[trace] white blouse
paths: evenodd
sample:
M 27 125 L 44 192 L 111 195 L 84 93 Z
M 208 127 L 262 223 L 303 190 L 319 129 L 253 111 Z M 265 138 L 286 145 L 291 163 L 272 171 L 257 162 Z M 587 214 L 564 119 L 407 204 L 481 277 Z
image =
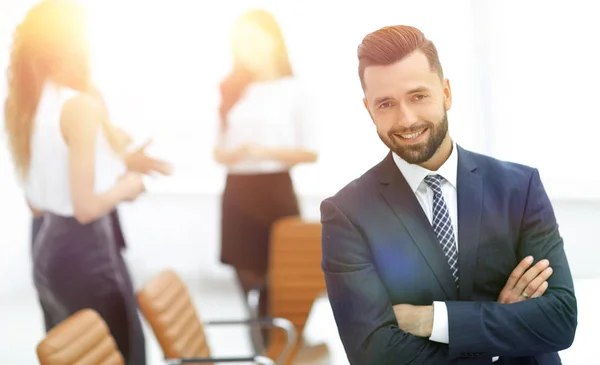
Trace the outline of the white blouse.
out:
M 299 148 L 314 150 L 314 134 L 312 126 L 314 121 L 308 117 L 311 106 L 308 102 L 306 94 L 301 91 L 298 81 L 292 76 L 270 81 L 256 82 L 249 85 L 240 99 L 228 114 L 228 126 L 225 134 L 221 136 L 220 147 L 228 150 L 232 150 L 244 144 L 253 144 L 269 148 Z M 229 173 L 242 174 L 270 173 L 287 171 L 289 167 L 277 161 L 258 161 L 250 159 L 246 159 L 234 165 L 229 167 Z
M 29 203 L 38 210 L 50 212 L 63 216 L 73 216 L 73 205 L 71 197 L 69 170 L 69 152 L 68 147 L 63 138 L 60 126 L 62 109 L 65 102 L 78 94 L 77 91 L 48 83 L 41 94 L 40 100 L 34 120 L 34 128 L 31 138 L 31 158 L 28 176 L 24 184 L 25 195 Z M 96 143 L 95 166 L 95 193 L 101 193 L 113 187 L 120 176 L 126 171 L 126 167 L 121 158 L 114 153 L 104 133 L 100 127 Z

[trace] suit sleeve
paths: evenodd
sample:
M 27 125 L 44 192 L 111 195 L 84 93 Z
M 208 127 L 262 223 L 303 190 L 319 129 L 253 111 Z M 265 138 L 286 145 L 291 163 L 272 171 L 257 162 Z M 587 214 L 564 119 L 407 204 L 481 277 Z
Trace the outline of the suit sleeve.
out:
M 518 253 L 521 258 L 531 255 L 537 260 L 548 258 L 554 274 L 548 280 L 549 286 L 544 296 L 511 304 L 503 304 L 492 302 L 447 302 L 449 322 L 449 353 L 474 352 L 514 357 L 526 356 L 559 351 L 570 347 L 574 339 L 577 323 L 577 307 L 572 278 L 559 231 L 551 203 L 546 193 L 537 170 L 533 170 L 530 180 L 526 204 L 521 226 Z
M 420 338 L 404 332 L 399 329 L 388 294 L 373 264 L 369 248 L 360 232 L 334 204 L 331 200 L 325 200 L 321 205 L 322 237 L 322 267 L 324 272 L 329 300 L 331 304 L 341 339 L 351 365 L 375 364 L 380 365 L 423 364 L 442 365 L 450 363 L 447 345 L 432 342 L 425 338 Z

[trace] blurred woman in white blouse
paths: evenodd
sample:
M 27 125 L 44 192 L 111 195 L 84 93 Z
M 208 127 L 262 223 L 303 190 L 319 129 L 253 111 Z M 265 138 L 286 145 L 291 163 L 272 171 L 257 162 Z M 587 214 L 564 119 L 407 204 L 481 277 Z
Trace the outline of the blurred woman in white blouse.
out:
M 44 313 L 47 331 L 79 310 L 89 308 L 96 310 L 106 322 L 126 363 L 130 365 L 145 365 L 145 344 L 134 291 L 129 273 L 118 243 L 111 214 L 122 201 L 135 201 L 145 190 L 141 172 L 130 170 L 127 160 L 126 138 L 109 120 L 107 110 L 91 81 L 87 20 L 87 11 L 79 2 L 68 0 L 43 0 L 31 8 L 14 31 L 7 74 L 8 94 L 5 104 L 5 124 L 14 163 L 28 203 L 34 214 L 43 215 L 39 228 L 34 226 L 33 261 L 34 282 Z
M 235 269 L 246 298 L 251 291 L 260 291 L 258 316 L 268 315 L 266 283 L 268 269 L 269 235 L 272 224 L 282 217 L 299 215 L 299 207 L 289 170 L 300 163 L 314 163 L 317 159 L 317 154 L 311 146 L 311 139 L 314 135 L 310 120 L 306 119 L 308 103 L 306 97 L 293 74 L 282 32 L 275 18 L 266 10 L 252 10 L 242 15 L 235 23 L 232 36 L 233 68 L 221 84 L 220 127 L 219 142 L 215 149 L 215 160 L 227 167 L 227 178 L 222 200 L 221 261 Z M 267 332 L 263 331 L 263 339 L 253 338 L 256 349 L 260 351 L 263 343 L 268 346 Z

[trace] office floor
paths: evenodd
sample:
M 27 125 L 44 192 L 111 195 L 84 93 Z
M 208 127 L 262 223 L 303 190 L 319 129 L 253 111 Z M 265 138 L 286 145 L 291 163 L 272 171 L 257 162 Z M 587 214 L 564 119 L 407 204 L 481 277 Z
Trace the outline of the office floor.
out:
M 36 344 L 43 336 L 42 321 L 37 302 L 31 293 L 0 298 L 0 363 L 5 364 L 33 365 L 38 363 L 35 351 Z M 576 281 L 576 291 L 578 296 L 579 316 L 579 324 L 574 346 L 560 354 L 564 365 L 594 363 L 593 359 L 598 357 L 594 348 L 600 324 L 600 317 L 596 315 L 595 308 L 600 298 L 597 291 L 600 287 L 600 279 L 581 279 Z M 245 318 L 245 310 L 233 278 L 223 279 L 219 278 L 187 283 L 192 295 L 202 319 Z M 310 317 L 305 336 L 310 344 L 326 342 L 329 346 L 331 356 L 330 365 L 348 365 L 339 339 L 329 304 L 325 298 L 316 302 Z M 243 327 L 207 328 L 211 346 L 215 356 L 246 355 L 251 351 L 247 333 Z M 150 330 L 146 326 L 148 365 L 162 365 L 162 354 L 155 339 Z

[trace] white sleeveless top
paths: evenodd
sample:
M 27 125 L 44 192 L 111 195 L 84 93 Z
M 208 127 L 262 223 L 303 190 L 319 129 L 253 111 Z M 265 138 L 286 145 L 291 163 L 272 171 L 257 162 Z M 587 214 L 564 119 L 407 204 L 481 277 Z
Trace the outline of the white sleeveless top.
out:
M 28 201 L 35 209 L 49 212 L 63 216 L 73 216 L 73 205 L 71 197 L 69 171 L 69 151 L 61 133 L 60 119 L 64 103 L 79 93 L 78 91 L 58 86 L 52 83 L 47 83 L 41 95 L 34 121 L 34 127 L 31 138 L 31 158 L 29 172 L 24 185 L 25 194 Z M 95 193 L 102 193 L 113 187 L 118 179 L 126 170 L 124 163 L 111 148 L 102 128 L 99 128 L 96 145 L 95 166 Z
M 307 94 L 303 92 L 297 79 L 293 77 L 286 77 L 275 80 L 251 83 L 247 88 L 242 96 L 228 114 L 228 128 L 220 140 L 220 146 L 227 150 L 232 150 L 244 144 L 254 144 L 266 147 L 277 148 L 302 148 L 310 150 L 316 150 L 314 142 L 315 135 L 313 127 L 315 121 L 310 119 L 312 104 L 307 101 Z M 246 159 L 228 168 L 230 174 L 251 174 L 270 173 L 287 171 L 289 167 L 277 161 L 258 161 L 250 159 Z

